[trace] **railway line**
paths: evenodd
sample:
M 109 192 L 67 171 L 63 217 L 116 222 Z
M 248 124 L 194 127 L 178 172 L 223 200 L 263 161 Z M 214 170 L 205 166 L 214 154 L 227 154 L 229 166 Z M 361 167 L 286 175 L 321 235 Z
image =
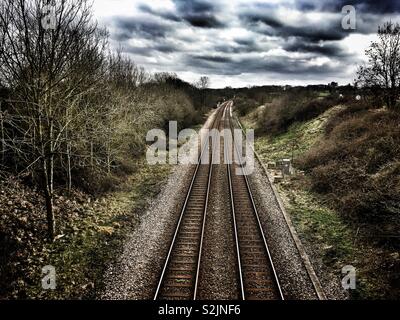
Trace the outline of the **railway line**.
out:
M 201 147 L 200 153 L 175 229 L 154 296 L 158 300 L 198 300 L 198 290 L 201 285 L 199 276 L 202 265 L 203 248 L 205 229 L 207 225 L 207 213 L 209 209 L 209 201 L 211 185 L 213 181 L 213 166 L 224 166 L 229 188 L 224 193 L 229 199 L 232 225 L 226 225 L 226 232 L 233 232 L 231 247 L 234 248 L 237 274 L 237 297 L 244 300 L 280 300 L 284 299 L 275 268 L 260 221 L 250 185 L 246 175 L 245 167 L 238 163 L 229 163 L 213 164 L 214 150 L 217 146 L 212 143 L 205 142 Z M 210 129 L 229 129 L 231 133 L 234 127 L 230 115 L 231 102 L 227 102 L 218 107 Z M 232 144 L 226 143 L 224 138 L 220 145 L 225 155 L 230 154 L 231 160 L 239 151 L 234 139 Z M 204 163 L 204 153 L 208 147 L 209 152 L 208 162 Z M 238 176 L 237 171 L 243 173 Z
M 184 300 L 196 299 L 198 283 L 198 276 L 200 268 L 202 244 L 208 206 L 208 201 L 212 171 L 212 158 L 207 163 L 203 163 L 204 159 L 203 154 L 206 148 L 212 148 L 213 146 L 206 143 L 201 148 L 200 154 L 180 215 L 170 247 L 156 291 L 154 299 L 161 299 Z M 223 112 L 223 107 L 219 107 L 210 129 L 217 128 Z M 213 157 L 213 151 L 208 154 Z
M 248 179 L 246 171 L 242 164 L 234 162 L 231 165 L 228 161 L 227 168 L 231 202 L 231 208 L 233 217 L 238 261 L 238 267 L 240 275 L 240 279 L 241 295 L 242 299 L 257 300 L 284 300 L 279 281 L 261 224 Z M 226 115 L 230 130 L 233 131 L 232 119 L 227 111 Z M 229 152 L 240 154 L 237 145 L 233 140 L 233 146 Z M 240 170 L 242 174 L 235 174 Z

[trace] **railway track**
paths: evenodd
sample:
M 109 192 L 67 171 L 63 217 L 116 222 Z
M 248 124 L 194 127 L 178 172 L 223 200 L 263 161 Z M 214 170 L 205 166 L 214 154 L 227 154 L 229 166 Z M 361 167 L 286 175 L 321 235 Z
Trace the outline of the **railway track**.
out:
M 210 158 L 207 164 L 202 164 L 203 154 L 206 148 L 214 148 L 206 142 L 201 148 L 200 155 L 187 194 L 173 238 L 155 294 L 153 299 L 170 300 L 195 300 L 197 295 L 198 278 L 201 260 L 201 254 L 208 202 L 212 170 L 212 161 Z M 218 110 L 214 120 L 210 129 L 218 128 L 219 122 L 222 116 L 224 107 L 222 105 Z M 210 152 L 211 158 L 214 152 Z
M 203 238 L 205 230 L 209 196 L 213 165 L 211 160 L 206 164 L 202 163 L 202 155 L 206 148 L 215 148 L 206 144 L 201 149 L 201 153 L 189 187 L 157 287 L 154 299 L 167 300 L 195 300 L 197 295 L 203 243 Z M 229 164 L 220 164 L 225 165 L 229 183 L 229 195 L 230 199 L 233 225 L 226 227 L 228 231 L 233 229 L 236 255 L 239 286 L 241 292 L 237 295 L 242 299 L 252 299 L 269 300 L 283 299 L 283 296 L 261 224 L 246 175 L 236 175 L 236 170 L 245 171 L 241 165 L 235 163 Z M 233 128 L 229 111 L 232 103 L 228 102 L 221 106 L 218 110 L 211 127 L 218 129 L 224 126 L 232 132 Z M 224 140 L 223 147 L 227 155 L 229 145 Z M 231 154 L 239 151 L 234 142 Z M 211 158 L 214 152 L 209 152 Z
M 231 207 L 234 225 L 233 226 L 235 235 L 238 263 L 241 293 L 241 298 L 248 300 L 282 300 L 284 299 L 278 278 L 259 217 L 245 169 L 242 165 L 234 162 L 230 165 L 228 161 L 227 168 L 231 202 Z M 228 112 L 226 112 L 228 125 L 232 133 L 233 131 L 233 126 Z M 235 141 L 233 141 L 233 149 L 229 152 L 240 154 Z M 237 170 L 241 172 L 241 175 L 236 174 Z

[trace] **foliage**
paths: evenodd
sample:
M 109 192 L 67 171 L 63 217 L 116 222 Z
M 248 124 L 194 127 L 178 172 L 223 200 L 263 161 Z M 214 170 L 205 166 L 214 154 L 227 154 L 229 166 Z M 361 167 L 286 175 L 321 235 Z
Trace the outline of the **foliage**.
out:
M 120 52 L 109 52 L 107 31 L 99 28 L 92 18 L 91 6 L 87 0 L 63 0 L 56 2 L 56 12 L 57 22 L 54 30 L 47 30 L 42 27 L 43 0 L 21 1 L 5 0 L 0 6 L 0 42 L 2 46 L 0 53 L 0 81 L 5 89 L 1 89 L 0 106 L 1 156 L 0 171 L 4 174 L 24 175 L 26 182 L 41 189 L 45 197 L 48 232 L 49 239 L 53 239 L 56 232 L 54 202 L 54 189 L 63 186 L 70 192 L 74 186 L 93 193 L 106 191 L 118 183 L 118 176 L 130 172 L 132 159 L 141 155 L 146 148 L 145 139 L 147 130 L 154 128 L 166 128 L 168 120 L 177 120 L 180 127 L 189 126 L 201 120 L 201 114 L 206 110 L 204 98 L 200 109 L 194 102 L 199 96 L 204 96 L 204 91 L 183 82 L 170 74 L 149 74 Z
M 53 242 L 44 241 L 46 232 L 43 208 L 44 200 L 42 195 L 35 189 L 12 177 L 0 183 L 0 240 L 2 244 L 0 254 L 0 299 L 53 298 L 94 298 L 102 288 L 104 269 L 119 255 L 124 239 L 135 227 L 140 216 L 148 206 L 149 202 L 160 190 L 170 171 L 170 166 L 148 166 L 143 158 L 134 164 L 134 171 L 115 191 L 99 197 L 94 197 L 75 189 L 68 195 L 61 189 L 55 189 L 55 203 L 57 214 L 58 238 Z M 57 290 L 42 290 L 40 283 L 42 276 L 41 267 L 51 264 L 57 269 Z
M 399 176 L 400 164 L 399 160 L 400 148 L 400 140 L 399 115 L 395 112 L 382 109 L 374 110 L 344 113 L 338 114 L 335 121 L 336 125 L 328 130 L 324 139 L 317 144 L 306 154 L 298 162 L 301 167 L 309 172 L 313 183 L 313 189 L 324 194 L 329 194 L 332 204 L 347 216 L 365 221 L 384 223 L 389 219 L 398 220 L 400 216 L 400 181 Z
M 371 43 L 370 47 L 365 52 L 368 59 L 368 64 L 360 67 L 357 73 L 357 83 L 361 86 L 367 89 L 374 95 L 382 98 L 389 108 L 395 108 L 400 92 L 400 25 L 389 22 L 378 28 L 378 40 Z
M 264 111 L 258 119 L 258 127 L 261 132 L 266 132 L 272 134 L 280 133 L 286 131 L 293 123 L 306 121 L 316 117 L 335 105 L 346 102 L 335 95 L 329 95 L 325 97 L 318 97 L 312 92 L 305 91 L 301 93 L 297 91 L 294 91 L 283 94 L 273 99 L 271 103 L 266 105 Z

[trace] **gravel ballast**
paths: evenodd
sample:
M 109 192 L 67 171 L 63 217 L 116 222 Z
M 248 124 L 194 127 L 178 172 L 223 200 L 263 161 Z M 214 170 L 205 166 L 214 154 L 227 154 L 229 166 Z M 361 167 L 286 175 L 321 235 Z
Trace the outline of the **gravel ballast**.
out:
M 146 212 L 140 217 L 140 221 L 138 227 L 132 234 L 127 237 L 122 253 L 115 263 L 109 266 L 105 275 L 105 289 L 99 298 L 104 299 L 152 299 L 154 295 L 159 279 L 171 242 L 179 216 L 195 167 L 195 165 L 186 164 L 188 165 L 178 164 L 172 171 L 165 186 Z M 196 141 L 193 141 L 192 149 L 192 153 L 187 155 L 187 157 L 196 157 Z M 202 128 L 207 128 L 212 122 L 215 116 L 214 111 Z
M 237 266 L 237 256 L 236 252 L 233 228 L 233 220 L 230 203 L 228 178 L 227 173 L 227 166 L 223 164 L 217 165 L 216 163 L 213 168 L 209 202 L 209 209 L 207 213 L 206 224 L 203 247 L 202 264 L 199 277 L 199 287 L 198 296 L 200 299 L 213 300 L 230 300 L 239 299 L 239 276 Z M 220 147 L 224 148 L 222 142 Z
M 337 274 L 335 275 L 328 271 L 315 251 L 315 244 L 304 240 L 299 237 L 291 220 L 290 215 L 285 211 L 283 198 L 279 200 L 275 197 L 281 198 L 275 187 L 267 175 L 265 167 L 260 163 L 261 159 L 256 154 L 254 157 L 254 171 L 249 177 L 250 182 L 255 202 L 259 212 L 260 218 L 266 237 L 285 298 L 286 299 L 330 299 L 335 300 L 348 299 L 348 296 L 341 286 L 341 279 Z
M 193 166 L 187 165 L 176 167 L 171 174 L 165 187 L 146 213 L 141 217 L 139 225 L 135 232 L 127 238 L 122 255 L 118 259 L 116 264 L 110 266 L 107 271 L 105 277 L 105 290 L 101 297 L 103 299 L 152 299 L 159 279 L 163 265 L 177 221 L 180 205 L 184 200 L 187 183 L 190 178 Z
M 105 290 L 101 296 L 102 299 L 152 299 L 154 295 L 176 225 L 195 165 L 177 165 L 174 169 L 162 191 L 147 211 L 142 215 L 138 228 L 127 238 L 123 252 L 115 264 L 109 266 L 105 276 Z M 215 183 L 212 185 L 209 203 L 209 211 L 207 216 L 202 261 L 202 266 L 199 277 L 200 283 L 198 295 L 199 299 L 237 299 L 237 271 L 236 256 L 232 247 L 233 242 L 232 225 L 225 165 L 215 165 L 213 171 Z M 255 160 L 255 170 L 249 177 L 254 198 L 284 295 L 285 299 L 314 299 L 318 298 L 295 242 L 274 195 L 273 190 L 261 166 Z M 210 116 L 204 127 L 208 127 L 214 116 Z
M 288 227 L 274 196 L 273 191 L 259 164 L 255 160 L 255 166 L 254 171 L 249 177 L 250 183 L 253 193 L 254 200 L 256 204 L 261 222 L 271 254 L 278 276 L 285 299 L 317 299 L 313 285 L 304 266 L 302 259 L 293 240 Z

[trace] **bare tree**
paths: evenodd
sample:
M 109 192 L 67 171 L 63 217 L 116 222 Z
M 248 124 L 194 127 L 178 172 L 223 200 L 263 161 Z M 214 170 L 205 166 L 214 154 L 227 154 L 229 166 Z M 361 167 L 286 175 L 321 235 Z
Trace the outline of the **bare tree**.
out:
M 202 90 L 207 89 L 209 87 L 210 83 L 209 77 L 205 76 L 201 76 L 197 84 L 197 87 Z
M 399 97 L 400 81 L 400 25 L 389 22 L 378 28 L 378 40 L 373 42 L 366 51 L 366 54 L 368 58 L 368 64 L 360 67 L 357 73 L 357 78 L 356 83 L 367 89 L 372 90 L 374 94 L 382 97 L 389 108 L 395 108 L 398 97 Z
M 2 108 L 2 100 L 0 100 L 0 126 L 1 144 L 1 165 L 4 165 L 5 161 L 5 151 L 6 153 L 5 141 L 4 122 L 4 118 Z
M 208 77 L 206 76 L 201 76 L 199 80 L 196 85 L 201 91 L 202 104 L 203 108 L 205 107 L 206 103 L 206 90 L 209 86 L 210 85 L 210 81 Z
M 86 0 L 62 0 L 54 2 L 54 25 L 51 29 L 44 28 L 43 21 L 46 15 L 45 2 L 41 0 L 3 0 L 0 6 L 0 42 L 2 46 L 0 53 L 0 78 L 8 87 L 13 89 L 13 95 L 10 101 L 13 108 L 14 122 L 24 132 L 19 144 L 15 147 L 19 153 L 25 155 L 25 161 L 29 163 L 28 168 L 39 171 L 40 183 L 45 194 L 49 240 L 55 236 L 55 216 L 53 203 L 55 159 L 60 152 L 64 139 L 68 139 L 68 129 L 78 113 L 78 102 L 85 93 L 91 90 L 96 82 L 96 71 L 101 67 L 103 60 L 104 37 L 92 21 L 90 6 Z
M 28 173 L 34 184 L 40 186 L 44 195 L 49 239 L 54 239 L 56 230 L 56 214 L 53 203 L 55 188 L 65 185 L 69 192 L 74 183 L 90 191 L 101 191 L 100 181 L 107 181 L 119 166 L 126 166 L 132 158 L 142 153 L 145 148 L 144 136 L 147 130 L 156 126 L 165 126 L 167 119 L 176 119 L 181 123 L 190 122 L 196 113 L 191 100 L 178 86 L 182 84 L 175 74 L 162 73 L 151 76 L 120 52 L 108 54 L 108 34 L 106 30 L 99 29 L 92 19 L 89 0 L 59 0 L 54 2 L 55 6 L 51 28 L 44 27 L 43 20 L 49 14 L 44 4 L 53 2 L 40 0 L 1 0 L 0 8 L 0 82 L 7 92 L 0 102 L 0 127 L 1 165 L 17 175 Z M 208 85 L 208 78 L 204 77 L 201 86 L 205 89 Z

